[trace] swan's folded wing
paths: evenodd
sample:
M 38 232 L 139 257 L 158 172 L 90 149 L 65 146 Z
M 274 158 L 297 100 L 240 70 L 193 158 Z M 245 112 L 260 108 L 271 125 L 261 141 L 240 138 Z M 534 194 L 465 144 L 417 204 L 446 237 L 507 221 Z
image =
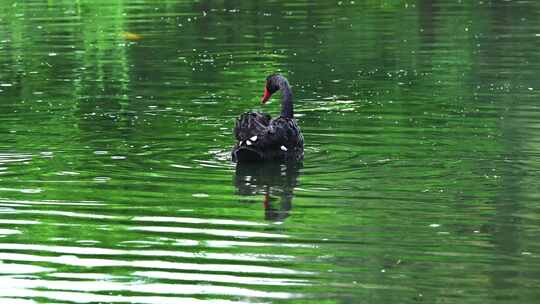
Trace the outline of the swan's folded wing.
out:
M 274 148 L 281 149 L 281 146 L 290 147 L 303 147 L 303 137 L 301 133 L 300 129 L 294 120 L 286 118 L 280 117 L 279 118 L 272 120 L 267 128 L 261 133 L 260 138 L 261 139 L 257 144 L 266 148 Z
M 241 115 L 237 120 L 234 130 L 234 135 L 238 141 L 244 140 L 260 134 L 266 130 L 270 122 L 270 116 L 264 113 L 250 112 L 246 112 Z

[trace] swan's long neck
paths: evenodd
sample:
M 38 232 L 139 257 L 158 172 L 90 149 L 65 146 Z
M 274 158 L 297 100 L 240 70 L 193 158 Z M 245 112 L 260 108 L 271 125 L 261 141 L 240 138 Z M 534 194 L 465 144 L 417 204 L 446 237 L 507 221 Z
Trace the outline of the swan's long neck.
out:
M 281 77 L 279 85 L 283 95 L 282 100 L 282 105 L 281 116 L 287 118 L 293 118 L 294 114 L 293 107 L 293 96 L 292 91 L 287 80 Z

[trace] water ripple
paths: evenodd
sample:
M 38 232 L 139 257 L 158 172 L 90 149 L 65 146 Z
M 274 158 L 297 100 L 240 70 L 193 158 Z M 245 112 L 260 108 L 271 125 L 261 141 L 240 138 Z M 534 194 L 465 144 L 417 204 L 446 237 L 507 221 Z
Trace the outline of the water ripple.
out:
M 89 281 L 31 280 L 14 278 L 0 277 L 1 291 L 8 291 L 2 295 L 13 296 L 9 289 L 35 289 L 58 290 L 81 292 L 109 292 L 113 291 L 120 292 L 128 292 L 150 294 L 183 295 L 221 295 L 245 297 L 284 299 L 299 297 L 300 295 L 296 293 L 280 292 L 268 292 L 245 288 L 224 286 L 181 284 L 151 283 L 127 283 L 103 281 Z
M 230 230 L 217 229 L 199 228 L 173 227 L 155 226 L 141 226 L 137 227 L 131 227 L 127 230 L 138 231 L 154 232 L 163 233 L 170 233 L 193 234 L 202 234 L 218 236 L 240 238 L 288 238 L 288 235 L 272 233 L 252 232 L 248 231 Z
M 216 253 L 208 253 L 204 252 L 198 253 L 193 253 L 176 251 L 156 250 L 129 250 L 109 249 L 93 247 L 77 247 L 36 245 L 22 244 L 0 243 L 0 250 L 23 250 L 28 251 L 51 252 L 65 254 L 73 254 L 78 256 L 87 255 L 105 255 L 128 256 L 168 257 L 189 258 L 201 259 L 222 260 L 251 261 L 291 261 L 294 257 L 285 255 L 265 254 L 238 254 Z
M 138 271 L 133 273 L 133 275 L 157 279 L 162 279 L 182 281 L 197 281 L 210 282 L 227 283 L 234 282 L 235 284 L 256 285 L 260 285 L 264 286 L 268 285 L 285 286 L 301 286 L 310 285 L 310 281 L 303 279 L 286 279 L 272 278 L 256 277 L 238 276 L 226 275 L 206 274 L 202 274 L 179 272 L 169 272 L 147 271 Z
M 161 222 L 176 223 L 204 224 L 219 225 L 257 226 L 266 226 L 269 224 L 264 223 L 244 221 L 234 220 L 212 219 L 193 218 L 177 217 L 156 217 L 143 216 L 139 217 L 135 217 L 131 220 L 136 221 Z
M 312 275 L 312 272 L 304 271 L 299 271 L 283 268 L 266 266 L 246 265 L 222 264 L 203 264 L 191 263 L 169 262 L 157 260 L 132 261 L 107 259 L 87 258 L 81 258 L 73 255 L 51 256 L 39 256 L 27 254 L 11 253 L 0 252 L 0 259 L 4 260 L 24 262 L 42 262 L 83 267 L 122 267 L 143 268 L 166 269 L 188 270 L 197 271 L 220 272 L 253 273 L 278 274 L 299 275 Z

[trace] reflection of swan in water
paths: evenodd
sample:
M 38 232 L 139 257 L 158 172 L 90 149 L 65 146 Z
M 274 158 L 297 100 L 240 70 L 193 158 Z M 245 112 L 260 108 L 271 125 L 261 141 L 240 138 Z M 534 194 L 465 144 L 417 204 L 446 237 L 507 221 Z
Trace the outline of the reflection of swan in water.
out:
M 265 209 L 265 219 L 273 221 L 281 221 L 287 218 L 292 207 L 293 191 L 298 181 L 299 171 L 302 167 L 302 163 L 298 162 L 276 163 L 270 163 L 260 164 L 238 163 L 236 168 L 235 181 L 235 185 L 238 191 L 238 194 L 247 196 L 260 194 L 264 194 L 263 206 Z M 272 196 L 279 196 L 280 200 L 279 204 L 273 201 Z

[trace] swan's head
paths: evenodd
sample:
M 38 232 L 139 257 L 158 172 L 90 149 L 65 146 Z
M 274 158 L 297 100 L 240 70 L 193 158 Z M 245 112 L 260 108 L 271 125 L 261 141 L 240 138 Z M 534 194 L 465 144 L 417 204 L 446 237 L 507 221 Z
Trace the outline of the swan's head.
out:
M 280 89 L 283 83 L 288 81 L 281 75 L 277 74 L 272 74 L 267 77 L 264 92 L 264 94 L 261 100 L 261 104 L 265 104 L 272 95 L 273 94 Z

